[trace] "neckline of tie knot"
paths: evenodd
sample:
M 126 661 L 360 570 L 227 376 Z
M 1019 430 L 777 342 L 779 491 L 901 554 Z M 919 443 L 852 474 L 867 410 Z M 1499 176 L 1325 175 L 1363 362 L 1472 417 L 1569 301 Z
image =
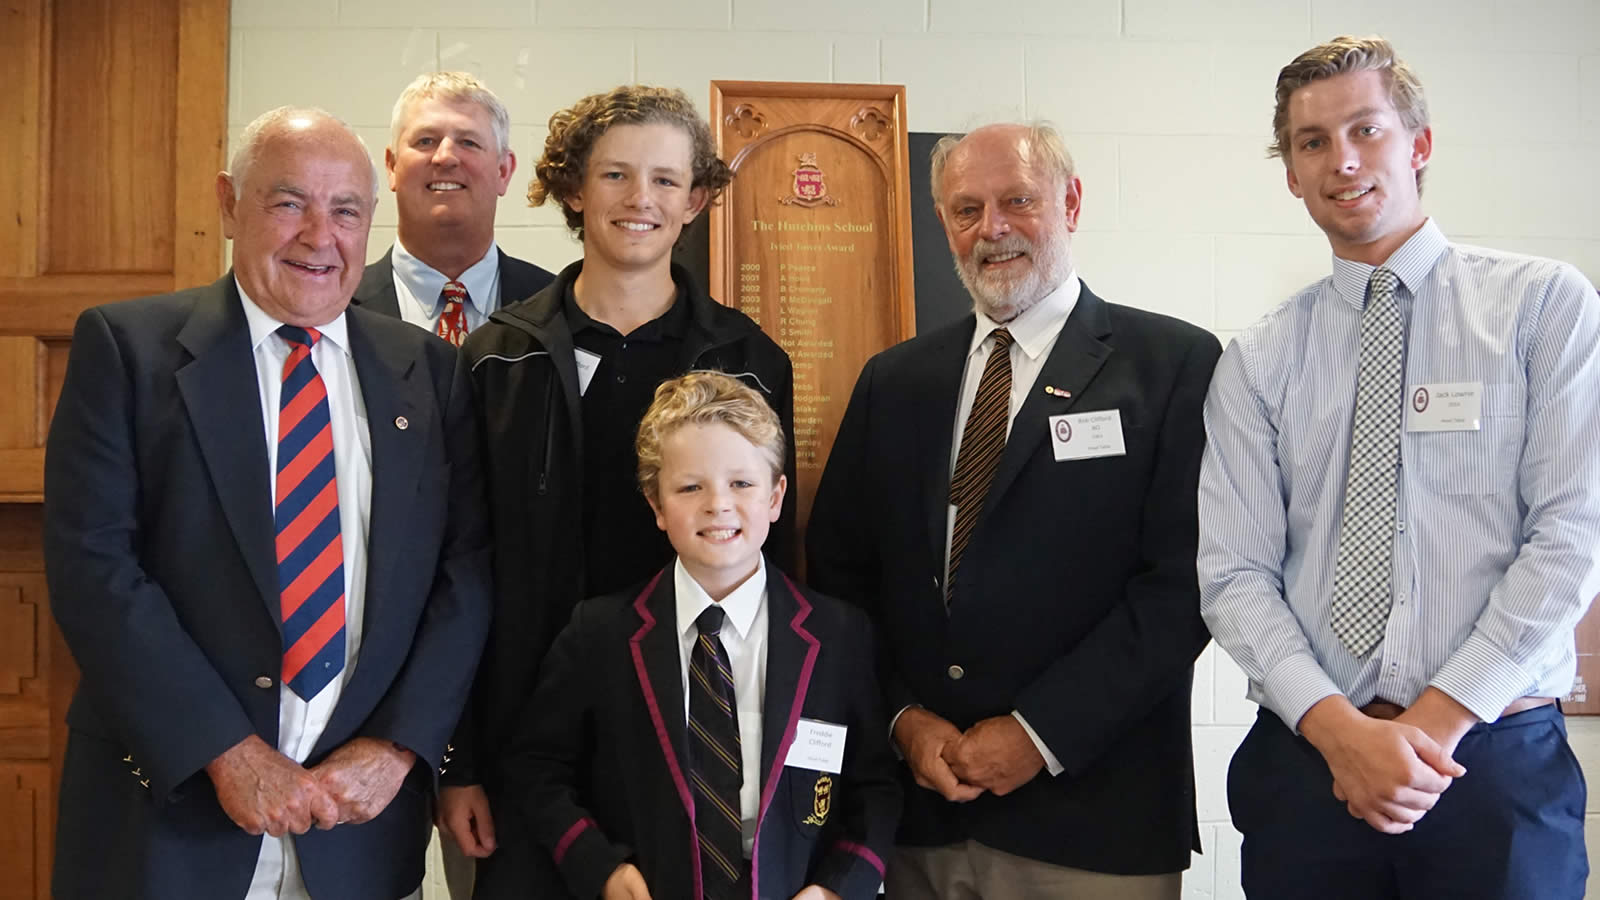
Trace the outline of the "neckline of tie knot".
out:
M 447 281 L 443 287 L 442 292 L 443 296 L 448 300 L 452 300 L 461 303 L 465 303 L 468 295 L 464 284 L 458 281 Z
M 1009 347 L 1015 340 L 1007 328 L 1003 327 L 995 328 L 990 334 L 995 340 L 997 350 Z
M 700 634 L 708 636 L 716 636 L 725 622 L 726 613 L 720 606 L 713 604 L 701 612 L 695 621 Z
M 310 349 L 321 337 L 320 332 L 313 328 L 304 328 L 287 324 L 280 326 L 277 330 L 277 334 L 286 341 Z

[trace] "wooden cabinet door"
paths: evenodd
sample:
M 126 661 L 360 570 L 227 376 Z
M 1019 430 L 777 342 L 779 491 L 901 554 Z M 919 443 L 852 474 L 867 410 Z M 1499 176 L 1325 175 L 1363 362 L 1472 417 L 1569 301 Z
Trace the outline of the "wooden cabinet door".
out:
M 215 279 L 222 270 L 222 244 L 212 186 L 225 152 L 229 2 L 225 0 L 9 0 L 0 6 L 0 116 L 17 142 L 0 170 L 0 900 L 41 900 L 48 897 L 57 787 L 65 740 L 64 713 L 76 680 L 75 668 L 50 616 L 40 546 L 44 440 L 66 365 L 73 322 L 83 309 L 94 304 L 200 284 Z

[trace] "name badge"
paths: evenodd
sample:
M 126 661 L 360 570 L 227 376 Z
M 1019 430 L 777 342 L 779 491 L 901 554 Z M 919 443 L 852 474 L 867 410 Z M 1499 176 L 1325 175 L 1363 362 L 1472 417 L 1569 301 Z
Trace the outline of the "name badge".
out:
M 847 730 L 847 726 L 810 719 L 802 718 L 798 721 L 796 734 L 785 761 L 786 766 L 837 774 L 841 772 Z
M 581 348 L 574 348 L 577 370 L 580 396 L 584 395 L 591 382 L 601 360 L 601 356 Z
M 1482 382 L 1460 382 L 1413 386 L 1407 394 L 1406 431 L 1411 432 L 1472 431 L 1480 430 Z
M 1052 416 L 1048 420 L 1054 458 L 1057 462 L 1125 455 L 1126 451 L 1119 409 Z

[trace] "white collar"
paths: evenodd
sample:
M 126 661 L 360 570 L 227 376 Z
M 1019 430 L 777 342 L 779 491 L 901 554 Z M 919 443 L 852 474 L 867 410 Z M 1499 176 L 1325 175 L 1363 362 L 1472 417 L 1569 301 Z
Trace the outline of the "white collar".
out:
M 1036 360 L 1055 337 L 1075 307 L 1081 292 L 1081 282 L 1074 269 L 1064 282 L 1023 313 L 1004 325 L 994 322 L 981 310 L 975 310 L 977 323 L 969 350 L 969 357 L 976 353 L 995 328 L 1006 327 L 1014 340 L 1030 360 Z
M 733 626 L 742 639 L 746 640 L 766 594 L 767 575 L 763 556 L 759 563 L 757 571 L 724 598 L 719 604 L 726 614 L 726 621 Z M 674 564 L 674 581 L 678 632 L 680 637 L 688 635 L 700 614 L 714 602 L 694 578 L 688 573 L 679 558 Z
M 391 255 L 391 260 L 394 271 L 427 315 L 431 318 L 440 314 L 442 302 L 441 294 L 448 278 L 410 253 L 396 236 Z M 469 304 L 486 317 L 491 311 L 488 307 L 499 272 L 499 254 L 497 243 L 491 239 L 491 244 L 483 257 L 465 270 L 457 280 L 467 289 Z
M 275 319 L 263 310 L 251 299 L 235 275 L 235 281 L 250 331 L 252 351 L 260 347 L 261 343 L 276 332 L 278 328 L 285 324 Z M 334 320 L 321 326 L 317 326 L 315 330 L 347 356 L 350 354 L 346 316 L 346 312 L 342 310 Z

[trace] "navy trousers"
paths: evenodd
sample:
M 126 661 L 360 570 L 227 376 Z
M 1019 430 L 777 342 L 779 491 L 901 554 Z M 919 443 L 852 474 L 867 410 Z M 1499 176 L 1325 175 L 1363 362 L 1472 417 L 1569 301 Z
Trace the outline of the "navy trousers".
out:
M 1385 836 L 1353 816 L 1331 793 L 1332 777 L 1319 752 L 1265 709 L 1231 761 L 1228 794 L 1233 823 L 1243 833 L 1242 874 L 1246 896 L 1263 900 L 1525 900 L 1576 900 L 1583 897 L 1588 868 L 1584 839 L 1585 780 L 1568 743 L 1564 719 L 1554 704 L 1472 727 L 1453 755 L 1467 770 L 1409 833 Z

